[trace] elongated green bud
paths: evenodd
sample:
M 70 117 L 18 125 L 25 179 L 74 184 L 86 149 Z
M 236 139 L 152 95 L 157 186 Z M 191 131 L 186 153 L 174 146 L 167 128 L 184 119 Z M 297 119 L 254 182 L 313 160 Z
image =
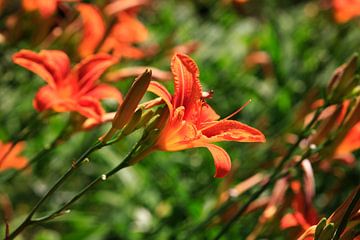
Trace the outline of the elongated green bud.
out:
M 314 239 L 317 240 L 319 239 L 321 233 L 326 225 L 327 220 L 324 216 L 324 218 L 322 218 L 319 222 L 316 227 Z
M 354 54 L 348 62 L 337 68 L 332 78 L 328 87 L 328 92 L 330 96 L 330 99 L 336 102 L 337 101 L 341 101 L 343 97 L 347 96 L 357 84 L 359 80 L 359 78 L 355 76 L 356 70 L 357 70 L 357 66 L 358 54 Z
M 120 105 L 114 118 L 112 124 L 114 129 L 121 129 L 131 120 L 138 105 L 140 101 L 143 97 L 150 83 L 152 74 L 151 70 L 147 70 L 135 80 L 127 94 L 122 104 Z
M 146 126 L 145 131 L 146 132 L 151 132 L 154 128 L 155 130 L 159 117 L 160 119 L 160 115 L 156 114 L 150 119 L 150 120 Z
M 157 129 L 162 130 L 164 127 L 169 116 L 169 111 L 167 107 L 162 107 L 164 108 L 158 108 L 156 112 L 155 113 L 155 117 L 151 119 L 149 123 L 146 127 L 146 131 L 152 131 L 153 129 Z
M 335 230 L 334 223 L 329 223 L 331 224 L 327 224 L 324 228 L 320 234 L 319 239 L 320 240 L 330 240 L 332 239 L 336 229 Z
M 168 122 L 169 115 L 169 111 L 168 107 L 164 107 L 164 109 L 163 107 L 159 113 L 160 114 L 160 118 L 159 118 L 155 127 L 156 128 L 160 130 L 162 130 L 166 124 L 167 120 Z
M 134 131 L 137 127 L 141 119 L 142 113 L 143 113 L 143 109 L 139 108 L 141 109 L 136 110 L 136 111 L 133 116 L 129 123 L 125 126 L 122 132 L 124 135 L 128 135 Z
M 151 119 L 155 116 L 155 112 L 152 110 L 146 110 L 148 111 L 142 113 L 144 114 L 142 115 L 140 120 L 137 126 L 137 129 L 142 127 L 146 125 L 147 125 L 150 120 Z

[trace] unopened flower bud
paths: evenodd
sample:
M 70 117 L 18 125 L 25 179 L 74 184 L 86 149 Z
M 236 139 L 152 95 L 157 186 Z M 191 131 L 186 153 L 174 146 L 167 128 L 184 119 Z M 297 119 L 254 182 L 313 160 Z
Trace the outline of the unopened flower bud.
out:
M 351 128 L 360 121 L 360 99 L 359 97 L 356 101 L 356 103 L 352 111 L 349 115 L 348 119 L 347 119 L 345 124 L 348 125 L 345 127 L 349 128 L 347 130 Z
M 145 113 L 144 111 L 139 122 L 137 126 L 137 129 L 142 127 L 148 124 L 149 121 L 155 116 L 155 112 L 152 110 L 147 110 Z
M 333 108 L 335 108 L 333 113 L 326 119 L 322 121 L 316 132 L 311 138 L 311 143 L 315 145 L 316 149 L 316 145 L 321 143 L 326 139 L 327 139 L 329 135 L 338 125 L 339 116 L 343 110 L 344 106 L 342 105 L 333 106 Z
M 330 222 L 334 224 L 336 230 L 338 228 L 346 212 L 350 206 L 353 202 L 354 198 L 359 195 L 360 190 L 360 186 L 357 186 L 346 199 L 335 211 L 328 219 L 327 222 Z M 357 202 L 349 217 L 349 219 L 350 219 L 357 215 L 358 210 L 359 212 L 360 207 L 360 203 L 358 202 Z
M 152 74 L 151 70 L 146 70 L 144 73 L 137 78 L 135 80 L 127 94 L 123 102 L 119 107 L 115 116 L 112 123 L 113 124 L 113 128 L 118 129 L 122 129 L 132 118 L 136 109 L 137 108 L 140 101 L 144 95 L 148 87 L 151 80 L 151 74 Z
M 358 79 L 355 75 L 357 64 L 358 55 L 356 54 L 352 56 L 352 57 L 349 61 L 336 69 L 328 87 L 328 91 L 330 98 L 334 101 L 338 101 L 345 96 L 347 96 L 357 84 L 358 83 Z
M 125 126 L 122 132 L 124 135 L 128 135 L 134 131 L 137 127 L 141 119 L 142 113 L 143 113 L 143 109 L 139 108 L 134 114 L 132 118 L 129 123 Z
M 153 129 L 157 129 L 162 130 L 164 126 L 165 126 L 169 116 L 169 111 L 167 107 L 162 107 L 164 108 L 158 108 L 155 114 L 156 117 L 152 119 L 151 120 L 146 128 L 149 132 L 150 131 Z
M 325 218 L 322 218 L 319 222 L 316 227 L 315 234 L 314 238 L 317 239 L 319 238 L 321 233 L 326 225 L 327 221 L 328 220 L 324 217 Z
M 152 130 L 156 128 L 158 120 L 160 117 L 160 115 L 156 114 L 150 119 L 150 120 L 146 126 L 145 131 L 146 132 L 151 132 Z
M 319 238 L 317 239 L 322 240 L 327 240 L 332 239 L 332 238 L 334 234 L 336 229 L 335 230 L 334 223 L 330 223 L 326 225 L 321 232 Z
M 351 95 L 354 96 L 360 96 L 360 86 L 358 85 L 355 87 L 354 88 L 352 91 Z
M 149 146 L 154 145 L 157 141 L 162 130 L 166 124 L 166 122 L 168 119 L 169 115 L 169 111 L 167 107 L 163 107 L 165 108 L 158 108 L 151 119 L 148 122 L 145 128 L 142 140 L 144 143 L 144 145 Z

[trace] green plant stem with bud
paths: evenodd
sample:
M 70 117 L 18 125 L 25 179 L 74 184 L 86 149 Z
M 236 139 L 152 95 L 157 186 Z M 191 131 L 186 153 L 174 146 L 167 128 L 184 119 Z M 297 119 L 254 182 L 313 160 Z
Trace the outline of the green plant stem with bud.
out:
M 329 104 L 327 101 L 322 107 L 318 108 L 314 115 L 312 119 L 304 129 L 299 135 L 297 140 L 295 144 L 293 144 L 287 153 L 280 162 L 274 170 L 269 179 L 260 189 L 253 193 L 243 206 L 238 210 L 234 216 L 219 232 L 214 239 L 217 240 L 221 238 L 231 227 L 245 212 L 251 203 L 259 197 L 274 181 L 278 179 L 278 175 L 283 175 L 282 170 L 286 163 L 291 157 L 299 146 L 302 140 L 304 140 L 308 135 L 313 126 L 317 121 L 322 112 Z
M 103 182 L 122 169 L 132 165 L 131 161 L 137 159 L 140 155 L 142 159 L 145 155 L 141 154 L 134 157 L 133 155 L 137 149 L 137 146 L 133 148 L 133 149 L 125 158 L 121 163 L 111 170 L 106 173 L 99 176 L 80 191 L 72 198 L 61 207 L 50 214 L 46 216 L 36 219 L 32 220 L 34 224 L 35 223 L 39 223 L 48 221 L 62 215 L 67 212 L 67 209 L 82 196 L 86 193 L 91 189 L 98 185 L 99 183 Z
M 6 240 L 10 240 L 15 238 L 18 235 L 27 227 L 33 224 L 34 220 L 32 219 L 34 215 L 37 211 L 50 196 L 56 192 L 59 187 L 63 184 L 68 177 L 72 175 L 82 162 L 93 152 L 107 145 L 107 144 L 100 142 L 98 142 L 95 144 L 83 153 L 76 161 L 72 163 L 72 165 L 61 178 L 58 179 L 58 180 L 48 191 L 37 203 L 19 227 L 14 230 L 10 235 L 5 238 Z
M 124 137 L 121 133 L 116 137 L 107 142 L 103 142 L 99 141 L 94 145 L 87 150 L 77 159 L 67 171 L 48 191 L 38 202 L 22 223 L 19 227 L 14 230 L 10 235 L 5 237 L 5 240 L 9 240 L 13 239 L 17 236 L 26 228 L 31 225 L 47 221 L 62 215 L 66 212 L 67 208 L 75 202 L 82 196 L 91 189 L 97 185 L 110 177 L 122 169 L 135 164 L 152 152 L 153 152 L 153 148 L 149 147 L 145 148 L 142 147 L 143 139 L 140 139 L 139 141 L 121 163 L 111 170 L 106 173 L 99 176 L 80 191 L 71 199 L 61 207 L 48 215 L 37 219 L 33 219 L 33 216 L 46 200 L 55 193 L 58 189 L 75 170 L 79 167 L 81 163 L 85 161 L 89 155 L 95 151 L 112 144 L 118 141 Z

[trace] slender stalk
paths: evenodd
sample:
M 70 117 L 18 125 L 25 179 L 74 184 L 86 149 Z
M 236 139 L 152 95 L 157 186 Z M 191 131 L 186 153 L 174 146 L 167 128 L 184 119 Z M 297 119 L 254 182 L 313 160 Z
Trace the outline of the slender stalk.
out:
M 280 162 L 274 170 L 269 179 L 258 191 L 254 192 L 250 198 L 246 202 L 236 213 L 232 219 L 228 222 L 225 225 L 216 236 L 213 240 L 217 240 L 221 238 L 232 226 L 245 212 L 251 203 L 259 197 L 277 178 L 277 176 L 280 172 L 283 167 L 293 154 L 298 147 L 300 143 L 307 135 L 310 130 L 318 119 L 321 113 L 328 105 L 325 103 L 323 107 L 318 108 L 314 115 L 312 119 L 302 132 L 300 134 L 295 144 L 293 144 L 287 153 Z
M 76 161 L 72 163 L 72 165 L 62 177 L 57 180 L 57 181 L 48 191 L 37 203 L 25 219 L 20 226 L 13 231 L 6 239 L 7 240 L 13 239 L 25 229 L 25 228 L 34 223 L 32 219 L 33 216 L 44 202 L 62 185 L 65 181 L 78 167 L 92 152 L 101 148 L 106 145 L 106 144 L 99 142 L 97 142 L 97 143 L 84 152 Z
M 139 145 L 137 144 L 129 153 L 121 163 L 117 165 L 117 166 L 106 173 L 99 176 L 85 187 L 72 198 L 61 207 L 50 214 L 41 218 L 36 219 L 32 220 L 34 224 L 35 223 L 39 223 L 44 222 L 62 215 L 70 206 L 91 189 L 96 186 L 100 183 L 103 182 L 121 170 L 129 166 L 133 165 L 133 163 L 136 163 L 142 159 L 153 151 L 152 148 L 149 148 L 140 153 L 135 156 L 132 155 L 137 151 Z
M 358 185 L 357 189 L 358 187 L 357 191 L 350 204 L 342 218 L 338 228 L 337 229 L 335 235 L 332 239 L 333 240 L 339 240 L 342 232 L 343 232 L 348 222 L 350 216 L 356 205 L 360 200 L 360 188 Z
M 57 210 L 47 216 L 45 216 L 41 218 L 33 220 L 34 223 L 38 223 L 45 222 L 52 219 L 56 218 L 57 216 L 61 216 L 70 206 L 91 189 L 98 185 L 100 183 L 106 180 L 114 174 L 124 168 L 128 167 L 128 161 L 127 163 L 126 160 L 119 165 L 115 168 L 109 172 L 100 176 L 99 176 L 79 192 L 72 198 L 61 207 Z

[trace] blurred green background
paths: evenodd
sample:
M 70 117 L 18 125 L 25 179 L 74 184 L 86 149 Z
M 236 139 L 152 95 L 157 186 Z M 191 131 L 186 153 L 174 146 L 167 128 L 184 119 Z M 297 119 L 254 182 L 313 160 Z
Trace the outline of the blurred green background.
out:
M 159 44 L 159 52 L 154 56 L 139 60 L 122 60 L 114 69 L 130 66 L 150 66 L 168 71 L 172 47 L 191 42 L 198 42 L 198 49 L 190 55 L 199 64 L 201 81 L 205 90 L 214 90 L 214 97 L 207 102 L 224 118 L 251 99 L 251 103 L 233 118 L 255 127 L 263 132 L 267 139 L 266 144 L 228 143 L 219 144 L 227 150 L 232 159 L 233 171 L 229 179 L 213 179 L 214 167 L 210 153 L 203 149 L 194 149 L 178 152 L 156 152 L 134 167 L 125 169 L 86 195 L 71 208 L 71 212 L 48 223 L 30 227 L 21 239 L 51 240 L 60 239 L 182 239 L 210 239 L 216 235 L 223 223 L 215 224 L 190 236 L 186 236 L 190 229 L 204 220 L 218 204 L 220 192 L 259 172 L 266 172 L 275 166 L 274 159 L 286 149 L 286 133 L 298 133 L 303 123 L 301 112 L 315 100 L 320 98 L 330 79 L 332 72 L 355 52 L 360 50 L 360 22 L 356 19 L 344 24 L 337 24 L 333 19 L 332 10 L 318 1 L 251 1 L 241 4 L 215 0 L 182 1 L 168 0 L 154 0 L 150 5 L 141 9 L 138 16 L 150 32 L 149 44 Z M 11 55 L 21 49 L 41 50 L 34 42 L 34 34 L 28 29 L 17 41 L 0 43 L 0 140 L 9 142 L 19 130 L 33 120 L 32 100 L 38 88 L 44 84 L 40 78 L 11 62 Z M 78 156 L 109 128 L 109 123 L 87 132 L 77 133 L 34 165 L 31 170 L 18 176 L 9 183 L 1 183 L 0 193 L 8 195 L 12 203 L 14 219 L 12 225 L 19 223 L 49 186 L 58 179 L 71 163 Z M 356 166 L 349 167 L 335 162 L 333 167 L 340 175 L 315 170 L 316 184 L 316 196 L 313 203 L 321 216 L 329 216 L 360 181 L 360 165 L 357 160 Z M 126 139 L 91 155 L 89 164 L 83 166 L 41 212 L 46 212 L 62 203 L 88 182 L 119 162 L 134 143 L 138 133 Z M 41 123 L 37 134 L 29 137 L 24 154 L 30 158 L 35 155 L 51 142 L 66 124 L 69 114 L 58 114 Z M 226 235 L 226 239 L 243 239 L 257 227 L 257 217 L 262 213 L 261 209 L 242 218 Z M 265 225 L 265 230 L 258 236 L 263 239 L 289 239 L 289 234 L 279 229 L 279 218 Z M 48 48 L 64 50 L 70 54 L 75 50 L 73 38 L 67 42 L 56 41 Z M 15 9 L 4 10 L 0 25 L 2 31 L 6 31 L 6 17 L 10 16 Z M 124 94 L 133 79 L 116 83 Z M 108 110 L 117 110 L 114 102 L 105 102 Z M 330 201 L 326 192 L 340 189 Z M 250 57 L 259 52 L 261 59 Z M 242 202 L 250 195 L 244 194 Z M 171 81 L 167 86 L 172 87 Z

